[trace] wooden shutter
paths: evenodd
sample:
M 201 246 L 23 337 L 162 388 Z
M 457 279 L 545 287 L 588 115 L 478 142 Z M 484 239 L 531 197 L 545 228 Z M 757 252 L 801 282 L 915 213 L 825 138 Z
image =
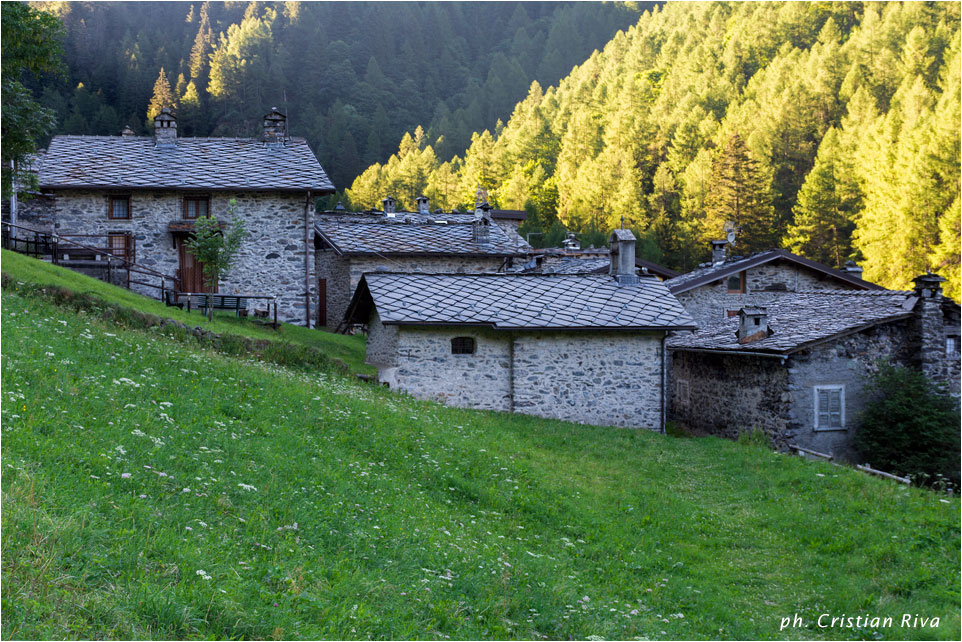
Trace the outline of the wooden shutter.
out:
M 837 389 L 828 391 L 829 395 L 829 403 L 828 407 L 829 415 L 829 420 L 828 427 L 837 428 L 842 428 L 842 391 Z

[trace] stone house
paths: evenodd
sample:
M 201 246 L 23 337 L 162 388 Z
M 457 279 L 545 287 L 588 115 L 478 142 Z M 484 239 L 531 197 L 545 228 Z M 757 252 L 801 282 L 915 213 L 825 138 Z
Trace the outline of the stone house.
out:
M 672 294 L 678 298 L 699 325 L 734 316 L 745 306 L 764 305 L 785 293 L 813 290 L 882 290 L 881 286 L 861 280 L 861 270 L 852 264 L 844 270 L 837 270 L 781 249 L 760 252 L 747 257 L 729 257 L 727 251 L 728 241 L 712 241 L 712 261 L 682 275 L 669 278 L 665 282 Z
M 55 136 L 38 161 L 37 175 L 45 209 L 31 220 L 30 212 L 21 212 L 21 220 L 65 237 L 82 237 L 86 244 L 101 246 L 133 258 L 136 263 L 179 278 L 179 291 L 205 292 L 201 265 L 192 258 L 184 243 L 192 231 L 194 218 L 210 213 L 224 219 L 231 201 L 237 202 L 233 213 L 245 222 L 249 235 L 242 245 L 237 265 L 218 286 L 218 292 L 277 296 L 280 320 L 310 324 L 317 295 L 314 256 L 314 198 L 335 190 L 305 139 L 288 137 L 286 117 L 275 109 L 264 117 L 263 135 L 259 138 L 178 138 L 175 118 L 166 109 L 155 118 L 155 136 L 138 137 L 127 128 L 122 136 Z M 155 287 L 142 293 L 158 296 Z
M 487 273 L 504 272 L 516 261 L 520 261 L 531 247 L 518 236 L 511 234 L 489 216 L 487 208 L 479 207 L 476 214 L 429 212 L 427 198 L 420 197 L 418 212 L 395 212 L 392 198 L 385 199 L 385 211 L 350 213 L 336 211 L 318 214 L 315 224 L 316 270 L 319 286 L 318 325 L 336 327 L 343 321 L 350 301 L 364 273 L 385 270 L 396 272 L 455 273 Z
M 692 319 L 655 276 L 637 277 L 633 264 L 634 238 L 626 230 L 616 230 L 613 240 L 621 246 L 608 275 L 366 273 L 361 279 L 347 314 L 351 321 L 368 325 L 367 362 L 378 367 L 378 379 L 394 389 L 454 406 L 516 412 L 585 423 L 664 430 L 665 376 L 664 342 L 669 330 L 694 329 Z
M 928 275 L 917 278 L 915 292 L 879 290 L 838 290 L 785 293 L 765 307 L 743 307 L 734 318 L 713 319 L 691 334 L 678 333 L 667 341 L 674 365 L 669 417 L 696 432 L 734 438 L 741 432 L 755 428 L 763 430 L 775 448 L 785 449 L 794 444 L 845 459 L 853 458 L 852 439 L 869 398 L 864 388 L 881 361 L 921 369 L 932 381 L 946 385 L 955 396 L 960 395 L 959 306 L 941 295 L 939 276 Z

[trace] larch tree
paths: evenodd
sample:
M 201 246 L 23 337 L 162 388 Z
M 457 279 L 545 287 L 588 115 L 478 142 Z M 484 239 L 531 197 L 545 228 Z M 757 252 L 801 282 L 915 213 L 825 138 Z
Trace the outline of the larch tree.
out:
M 760 163 L 753 158 L 741 136 L 736 132 L 728 140 L 725 146 L 717 152 L 712 162 L 712 171 L 704 204 L 705 214 L 702 223 L 703 240 L 723 237 L 725 222 L 733 222 L 738 230 L 738 247 L 747 252 L 769 249 L 775 245 L 774 214 L 769 177 Z
M 154 85 L 152 97 L 148 105 L 147 114 L 147 118 L 148 126 L 152 126 L 154 118 L 166 107 L 174 111 L 177 105 L 177 101 L 168 78 L 162 66 Z
M 783 241 L 785 247 L 808 258 L 839 268 L 848 260 L 853 258 L 851 235 L 855 228 L 854 217 L 861 208 L 862 195 L 854 175 L 854 169 L 840 148 L 837 130 L 831 128 L 823 139 L 813 168 L 799 192 L 798 201 L 794 209 L 794 223 L 790 225 Z

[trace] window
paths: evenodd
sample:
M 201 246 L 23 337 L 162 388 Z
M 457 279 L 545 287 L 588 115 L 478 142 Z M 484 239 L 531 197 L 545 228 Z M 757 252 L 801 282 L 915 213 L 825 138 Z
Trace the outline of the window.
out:
M 735 275 L 729 276 L 727 280 L 727 289 L 728 293 L 745 293 L 745 272 L 743 271 Z
M 680 404 L 688 406 L 689 402 L 689 381 L 680 379 L 676 381 L 676 395 Z
M 108 235 L 108 248 L 110 253 L 116 256 L 124 257 L 126 253 L 127 241 L 127 236 L 123 233 L 112 233 Z
M 730 318 L 738 316 L 738 310 L 727 310 L 727 318 Z
M 196 219 L 200 217 L 207 217 L 209 213 L 209 197 L 184 197 L 183 202 L 183 219 Z
M 451 339 L 451 350 L 452 354 L 474 354 L 476 346 L 474 337 L 456 337 Z
M 959 356 L 960 352 L 960 336 L 946 336 L 946 356 L 952 357 L 953 356 Z
M 814 391 L 815 416 L 814 427 L 815 431 L 840 430 L 845 430 L 844 401 L 844 386 L 815 386 Z
M 130 219 L 130 196 L 109 197 L 108 212 L 108 219 Z

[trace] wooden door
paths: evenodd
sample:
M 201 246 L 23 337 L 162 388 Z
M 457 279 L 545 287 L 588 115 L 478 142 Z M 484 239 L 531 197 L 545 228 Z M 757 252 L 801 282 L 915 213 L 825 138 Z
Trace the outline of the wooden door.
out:
M 317 325 L 326 327 L 327 325 L 326 279 L 318 279 L 318 314 Z
M 195 259 L 184 242 L 187 239 L 178 236 L 176 242 L 178 247 L 179 263 L 180 290 L 184 292 L 202 293 L 208 291 L 203 272 L 203 264 Z M 214 293 L 218 289 L 214 287 Z

